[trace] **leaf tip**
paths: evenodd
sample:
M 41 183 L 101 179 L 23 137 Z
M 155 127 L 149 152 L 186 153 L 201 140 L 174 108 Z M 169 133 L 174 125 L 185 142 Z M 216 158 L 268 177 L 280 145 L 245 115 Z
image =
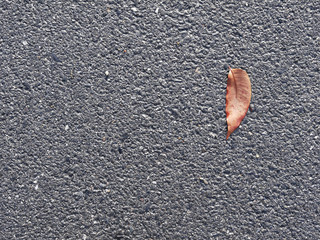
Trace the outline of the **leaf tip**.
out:
M 228 130 L 226 138 L 227 141 L 230 136 L 232 132 L 233 134 L 234 129 L 231 129 L 228 125 Z

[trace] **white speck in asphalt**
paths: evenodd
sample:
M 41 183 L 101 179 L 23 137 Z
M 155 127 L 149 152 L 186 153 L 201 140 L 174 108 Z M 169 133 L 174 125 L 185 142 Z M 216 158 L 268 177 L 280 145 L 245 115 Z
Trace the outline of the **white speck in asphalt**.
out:
M 28 42 L 25 40 L 23 40 L 22 43 L 24 46 L 28 45 Z
M 65 127 L 66 132 L 69 128 L 69 126 L 67 124 Z

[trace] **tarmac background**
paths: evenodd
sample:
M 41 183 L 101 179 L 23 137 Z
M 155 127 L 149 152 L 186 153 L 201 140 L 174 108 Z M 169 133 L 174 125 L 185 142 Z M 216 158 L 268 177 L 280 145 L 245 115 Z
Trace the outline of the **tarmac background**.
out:
M 319 132 L 320 114 L 319 107 L 320 53 L 320 1 L 52 1 L 11 1 L 1 0 L 0 8 L 0 239 L 242 239 L 320 239 L 320 187 Z M 225 95 L 228 66 L 246 69 L 251 79 L 253 112 L 248 112 L 239 129 L 226 141 Z

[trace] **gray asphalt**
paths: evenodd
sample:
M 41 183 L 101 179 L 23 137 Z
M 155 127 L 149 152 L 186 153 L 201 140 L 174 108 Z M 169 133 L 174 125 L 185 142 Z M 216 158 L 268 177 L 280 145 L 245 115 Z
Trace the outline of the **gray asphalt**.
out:
M 0 239 L 175 239 L 320 239 L 320 169 L 319 150 L 320 96 L 319 92 L 320 74 L 320 1 L 148 1 L 13 1 L 1 0 L 0 6 Z M 226 141 L 225 101 L 228 66 L 245 69 L 251 78 L 253 112 L 248 112 L 239 129 Z

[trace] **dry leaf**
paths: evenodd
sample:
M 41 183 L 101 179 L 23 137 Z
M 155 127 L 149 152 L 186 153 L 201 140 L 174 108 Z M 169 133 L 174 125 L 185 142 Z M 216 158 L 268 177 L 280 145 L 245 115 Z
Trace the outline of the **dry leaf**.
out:
M 227 88 L 226 101 L 226 111 L 228 130 L 226 139 L 228 139 L 231 133 L 237 128 L 238 128 L 241 122 L 245 116 L 248 110 L 251 98 L 251 85 L 249 77 L 246 71 L 241 69 L 232 69 L 229 67 L 230 70 L 228 74 Z

